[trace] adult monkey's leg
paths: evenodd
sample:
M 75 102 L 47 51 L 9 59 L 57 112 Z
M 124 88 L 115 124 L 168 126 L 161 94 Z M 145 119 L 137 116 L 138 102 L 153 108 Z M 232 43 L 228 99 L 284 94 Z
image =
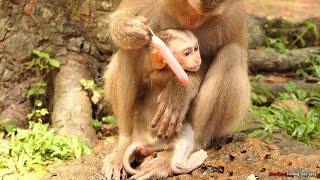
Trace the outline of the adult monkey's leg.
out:
M 190 114 L 191 121 L 195 134 L 195 142 L 197 145 L 197 149 L 207 148 L 215 138 L 223 137 L 224 136 L 231 132 L 235 125 L 243 120 L 247 114 L 250 103 L 250 84 L 247 71 L 247 56 L 246 49 L 237 44 L 230 44 L 221 48 L 211 65 L 202 84 L 198 95 L 193 104 Z
M 126 149 L 129 145 L 131 141 L 131 137 L 133 129 L 134 115 L 134 104 L 136 99 L 138 88 L 139 76 L 136 75 L 136 69 L 134 65 L 140 62 L 137 56 L 140 52 L 126 51 L 119 51 L 114 55 L 110 64 L 105 74 L 105 96 L 107 100 L 110 104 L 115 115 L 118 121 L 119 129 L 119 141 L 117 146 L 112 153 L 105 158 L 103 168 L 103 173 L 107 179 L 119 179 L 126 173 L 122 170 L 123 168 L 122 158 Z

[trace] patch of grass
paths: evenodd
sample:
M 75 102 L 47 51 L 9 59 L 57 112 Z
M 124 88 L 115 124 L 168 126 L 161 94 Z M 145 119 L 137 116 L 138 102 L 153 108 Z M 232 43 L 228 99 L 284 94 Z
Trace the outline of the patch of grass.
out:
M 307 67 L 301 67 L 301 66 L 297 69 L 296 74 L 298 77 L 301 76 L 304 78 L 313 77 L 320 78 L 320 52 L 315 52 L 313 57 L 311 58 L 309 62 L 306 66 Z
M 251 112 L 255 119 L 257 119 L 260 124 L 259 128 L 249 134 L 250 136 L 255 137 L 265 134 L 271 139 L 276 128 L 281 128 L 288 134 L 297 139 L 310 145 L 320 141 L 320 83 L 315 84 L 313 90 L 309 91 L 303 89 L 297 88 L 296 84 L 290 82 L 285 84 L 285 92 L 279 94 L 276 98 L 278 100 L 290 100 L 296 104 L 299 110 L 294 110 L 294 109 L 284 105 L 273 104 L 269 106 L 261 106 L 253 105 L 251 108 Z M 310 109 L 306 112 L 301 108 L 299 102 L 305 102 Z
M 252 102 L 255 105 L 260 106 L 268 104 L 269 99 L 270 100 L 274 100 L 275 98 L 274 96 L 268 89 L 258 85 L 254 85 L 256 86 L 253 86 L 251 94 Z
M 267 49 L 271 49 L 277 51 L 275 52 L 283 53 L 290 49 L 303 48 L 309 46 L 313 46 L 319 39 L 319 34 L 317 26 L 313 21 L 307 20 L 297 23 L 292 23 L 281 18 L 277 18 L 267 22 L 264 26 L 266 31 L 266 35 L 264 39 L 264 43 Z
M 306 114 L 302 111 L 294 112 L 290 109 L 285 107 L 274 105 L 267 107 L 266 106 L 262 107 L 252 106 L 251 111 L 255 118 L 259 119 L 260 124 L 261 122 L 261 127 L 250 134 L 250 136 L 257 136 L 266 133 L 269 138 L 272 138 L 273 132 L 275 127 L 279 127 L 284 130 L 288 134 L 310 145 L 312 145 L 314 141 L 320 141 L 320 116 L 319 112 L 312 110 Z
M 34 172 L 48 172 L 48 167 L 58 161 L 79 158 L 85 154 L 89 154 L 90 152 L 89 146 L 78 137 L 74 136 L 70 137 L 58 135 L 55 134 L 56 129 L 49 129 L 47 124 L 45 124 L 30 122 L 29 129 L 20 129 L 7 124 L 1 124 L 2 138 L 0 142 L 0 169 L 6 169 L 12 173 L 16 173 L 22 176 L 27 173 Z

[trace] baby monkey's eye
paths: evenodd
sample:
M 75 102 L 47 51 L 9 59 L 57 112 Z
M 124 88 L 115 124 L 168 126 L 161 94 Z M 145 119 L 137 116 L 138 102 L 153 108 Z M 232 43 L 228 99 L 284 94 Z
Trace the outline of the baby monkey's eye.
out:
M 186 50 L 184 53 L 184 56 L 188 56 L 192 53 L 191 52 L 190 50 Z
M 194 51 L 198 51 L 199 50 L 199 46 L 195 46 Z

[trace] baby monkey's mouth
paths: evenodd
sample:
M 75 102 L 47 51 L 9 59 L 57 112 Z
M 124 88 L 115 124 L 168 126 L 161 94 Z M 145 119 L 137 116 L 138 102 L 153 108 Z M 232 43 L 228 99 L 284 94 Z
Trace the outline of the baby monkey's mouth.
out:
M 194 66 L 196 67 L 185 68 L 186 71 L 193 72 L 197 72 L 200 68 L 200 66 Z

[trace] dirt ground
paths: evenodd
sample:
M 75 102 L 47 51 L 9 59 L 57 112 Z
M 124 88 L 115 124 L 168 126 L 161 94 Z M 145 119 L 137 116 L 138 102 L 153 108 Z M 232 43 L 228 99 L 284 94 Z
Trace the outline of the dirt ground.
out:
M 246 2 L 246 8 L 248 12 L 249 13 L 256 14 L 260 16 L 266 16 L 270 18 L 281 16 L 286 19 L 295 21 L 299 21 L 299 20 L 312 17 L 320 17 L 320 0 L 245 0 Z
M 171 177 L 169 179 L 179 180 L 192 179 L 196 180 L 203 179 L 247 179 L 249 175 L 263 179 L 270 179 L 270 173 L 282 172 L 283 173 L 310 173 L 309 176 L 320 176 L 320 155 L 319 151 L 312 149 L 305 144 L 292 139 L 290 136 L 282 134 L 276 134 L 273 139 L 272 143 L 268 144 L 263 142 L 259 139 L 249 138 L 244 134 L 240 133 L 231 138 L 230 136 L 227 143 L 222 146 L 218 146 L 208 151 L 208 158 L 202 166 L 189 174 Z M 104 157 L 111 152 L 115 144 L 116 143 L 105 143 L 101 140 L 96 146 L 93 153 L 84 157 L 80 160 L 75 160 L 67 162 L 65 165 L 58 167 L 44 178 L 50 180 L 71 180 L 75 179 L 80 180 L 96 180 L 103 179 L 101 172 L 101 168 Z

